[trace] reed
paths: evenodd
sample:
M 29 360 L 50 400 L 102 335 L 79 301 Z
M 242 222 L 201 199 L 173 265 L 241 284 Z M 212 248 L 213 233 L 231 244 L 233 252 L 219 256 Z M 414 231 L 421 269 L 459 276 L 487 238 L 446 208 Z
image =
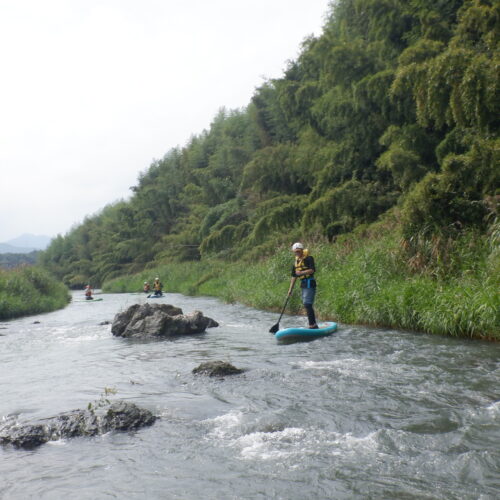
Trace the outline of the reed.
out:
M 70 299 L 70 295 L 67 288 L 61 283 L 56 280 L 45 271 L 38 267 L 28 266 L 10 270 L 0 270 L 0 320 L 10 319 L 22 316 L 52 311 L 63 307 L 69 303 Z

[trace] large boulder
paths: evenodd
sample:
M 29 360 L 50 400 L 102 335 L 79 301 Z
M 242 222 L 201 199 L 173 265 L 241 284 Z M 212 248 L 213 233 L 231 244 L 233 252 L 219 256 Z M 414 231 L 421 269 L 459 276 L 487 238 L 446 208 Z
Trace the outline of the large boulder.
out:
M 80 436 L 94 436 L 114 430 L 124 431 L 152 425 L 157 418 L 149 410 L 138 407 L 133 403 L 118 401 L 103 407 L 72 411 L 34 423 L 19 424 L 18 422 L 8 422 L 0 428 L 0 445 L 10 444 L 16 447 L 30 449 L 41 445 L 49 441 Z
M 129 336 L 131 335 L 124 334 L 130 326 L 131 328 L 142 323 L 149 317 L 148 321 L 152 324 L 164 315 L 174 316 L 183 314 L 182 309 L 176 307 L 169 304 L 152 304 L 147 303 L 143 304 L 135 304 L 129 307 L 124 311 L 116 314 L 112 324 L 112 333 L 116 336 Z
M 212 319 L 204 316 L 200 311 L 195 311 L 189 315 L 184 315 L 181 309 L 168 304 L 152 304 L 146 303 L 141 305 L 137 304 L 131 306 L 125 311 L 117 314 L 114 319 L 111 330 L 114 336 L 142 338 L 153 337 L 164 337 L 178 335 L 183 335 L 200 333 L 211 327 L 215 327 L 219 324 Z

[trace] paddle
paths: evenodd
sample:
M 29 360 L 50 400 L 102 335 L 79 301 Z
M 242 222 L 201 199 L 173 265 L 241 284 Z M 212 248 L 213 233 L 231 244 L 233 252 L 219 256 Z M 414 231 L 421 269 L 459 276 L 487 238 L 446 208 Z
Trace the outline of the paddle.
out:
M 284 305 L 279 318 L 278 322 L 270 328 L 269 332 L 275 334 L 279 329 L 279 324 L 286 307 L 289 299 L 291 295 L 291 292 L 293 289 L 294 284 L 295 286 L 295 281 L 294 281 L 292 286 L 292 290 L 291 289 L 290 294 L 287 294 L 287 297 Z

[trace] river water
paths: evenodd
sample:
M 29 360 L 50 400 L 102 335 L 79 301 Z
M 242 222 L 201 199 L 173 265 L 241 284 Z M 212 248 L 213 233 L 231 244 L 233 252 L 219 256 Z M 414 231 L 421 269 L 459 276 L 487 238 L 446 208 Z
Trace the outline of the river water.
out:
M 195 298 L 170 293 L 161 301 L 179 306 L 187 313 L 197 309 L 221 323 L 204 334 L 161 341 L 134 341 L 112 337 L 109 325 L 98 325 L 132 304 L 147 300 L 140 294 L 106 294 L 99 303 L 73 302 L 62 311 L 0 323 L 0 418 L 37 419 L 84 406 L 99 399 L 105 387 L 117 390 L 112 399 L 126 399 L 151 410 L 161 417 L 153 426 L 128 433 L 111 433 L 93 438 L 76 438 L 50 443 L 30 451 L 0 447 L 0 498 L 5 499 L 286 499 L 500 499 L 500 345 L 388 330 L 340 325 L 337 334 L 311 342 L 280 345 L 268 331 L 279 315 L 203 297 Z M 192 375 L 191 370 L 207 360 L 223 360 L 246 370 L 242 375 L 218 379 Z M 305 325 L 305 318 L 283 317 L 281 327 Z

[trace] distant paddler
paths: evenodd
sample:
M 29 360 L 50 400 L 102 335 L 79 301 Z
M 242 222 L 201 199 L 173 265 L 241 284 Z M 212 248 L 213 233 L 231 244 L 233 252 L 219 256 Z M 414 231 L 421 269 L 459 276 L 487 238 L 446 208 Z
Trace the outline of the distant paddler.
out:
M 163 286 L 161 282 L 160 281 L 159 277 L 156 277 L 153 284 L 154 295 L 157 296 L 161 296 L 163 295 L 162 290 Z
M 85 299 L 88 300 L 93 300 L 92 291 L 91 286 L 88 284 L 85 288 Z
M 149 293 L 151 289 L 150 284 L 146 281 L 145 280 L 143 287 L 144 294 L 145 293 Z

